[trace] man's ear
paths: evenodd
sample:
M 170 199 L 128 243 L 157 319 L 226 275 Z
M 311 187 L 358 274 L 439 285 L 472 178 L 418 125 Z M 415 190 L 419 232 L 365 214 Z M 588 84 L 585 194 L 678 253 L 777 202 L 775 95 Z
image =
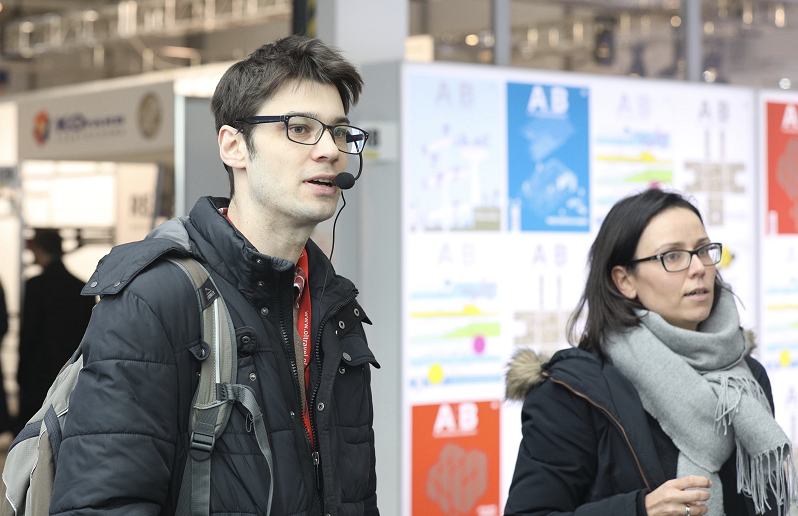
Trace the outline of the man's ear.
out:
M 613 281 L 621 294 L 629 299 L 633 299 L 637 298 L 636 284 L 634 276 L 632 276 L 624 266 L 616 265 L 611 272 Z
M 221 160 L 227 165 L 235 169 L 247 169 L 248 153 L 243 133 L 228 125 L 224 125 L 219 129 L 218 141 L 220 156 Z

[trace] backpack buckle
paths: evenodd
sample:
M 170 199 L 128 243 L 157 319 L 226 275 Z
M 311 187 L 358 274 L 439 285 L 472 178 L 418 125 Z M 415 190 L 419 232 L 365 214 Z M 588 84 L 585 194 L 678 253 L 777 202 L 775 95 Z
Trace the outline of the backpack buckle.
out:
M 216 383 L 216 397 L 217 401 L 222 402 L 235 401 L 235 397 L 231 385 L 228 383 Z
M 190 455 L 196 460 L 204 460 L 211 456 L 210 455 L 215 445 L 215 435 L 212 433 L 207 433 L 196 429 L 191 435 L 189 446 L 190 450 Z

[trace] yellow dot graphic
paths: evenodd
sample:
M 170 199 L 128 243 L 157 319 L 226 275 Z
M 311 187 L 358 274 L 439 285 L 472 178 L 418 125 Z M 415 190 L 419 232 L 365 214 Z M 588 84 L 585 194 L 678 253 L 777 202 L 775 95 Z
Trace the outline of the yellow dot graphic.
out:
M 431 384 L 440 384 L 443 380 L 444 375 L 443 372 L 443 368 L 438 364 L 433 364 L 430 368 L 428 374 L 428 379 Z
M 785 350 L 784 350 L 780 353 L 780 357 L 779 361 L 781 366 L 784 367 L 788 367 L 791 363 L 789 351 Z

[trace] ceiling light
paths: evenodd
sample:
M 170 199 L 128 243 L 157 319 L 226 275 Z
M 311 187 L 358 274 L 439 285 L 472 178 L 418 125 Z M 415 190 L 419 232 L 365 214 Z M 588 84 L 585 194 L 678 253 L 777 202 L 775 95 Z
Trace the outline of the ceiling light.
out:
M 478 36 L 475 34 L 469 34 L 465 39 L 466 44 L 470 46 L 475 46 L 478 44 L 479 40 Z
M 753 21 L 753 6 L 751 0 L 743 2 L 743 9 L 742 20 L 745 25 L 750 25 Z
M 581 45 L 584 39 L 584 26 L 582 22 L 575 22 L 573 26 L 573 37 L 574 43 Z
M 779 87 L 786 90 L 791 88 L 791 81 L 790 79 L 785 77 L 779 80 Z
M 783 28 L 785 25 L 785 12 L 783 4 L 779 4 L 775 12 L 775 23 L 776 27 Z
M 676 15 L 675 15 L 671 18 L 670 22 L 673 27 L 678 27 L 680 26 L 682 21 L 680 17 Z
M 643 15 L 640 19 L 641 30 L 643 34 L 649 34 L 651 30 L 651 17 L 648 15 Z
M 560 38 L 560 34 L 559 29 L 555 28 L 550 28 L 548 34 L 548 45 L 553 48 L 556 48 L 559 44 Z
M 538 43 L 538 40 L 539 34 L 537 29 L 528 29 L 527 34 L 527 44 L 531 47 L 536 47 Z

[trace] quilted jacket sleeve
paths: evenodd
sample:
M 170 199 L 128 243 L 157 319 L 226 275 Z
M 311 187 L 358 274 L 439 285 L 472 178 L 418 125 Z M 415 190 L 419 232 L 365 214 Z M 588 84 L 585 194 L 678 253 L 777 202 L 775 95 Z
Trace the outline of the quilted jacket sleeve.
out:
M 643 501 L 645 490 L 638 490 L 611 496 L 595 502 L 585 503 L 590 488 L 596 478 L 599 446 L 598 436 L 593 424 L 592 409 L 587 401 L 569 393 L 547 380 L 528 394 L 522 412 L 522 438 L 504 516 L 541 516 L 548 515 L 567 516 L 646 516 Z
M 73 394 L 64 432 L 51 504 L 51 514 L 78 515 L 157 515 L 166 502 L 179 434 L 178 421 L 179 392 L 174 353 L 164 326 L 164 314 L 156 303 L 145 302 L 135 288 L 128 288 L 116 295 L 105 297 L 96 307 L 83 342 L 84 365 Z

